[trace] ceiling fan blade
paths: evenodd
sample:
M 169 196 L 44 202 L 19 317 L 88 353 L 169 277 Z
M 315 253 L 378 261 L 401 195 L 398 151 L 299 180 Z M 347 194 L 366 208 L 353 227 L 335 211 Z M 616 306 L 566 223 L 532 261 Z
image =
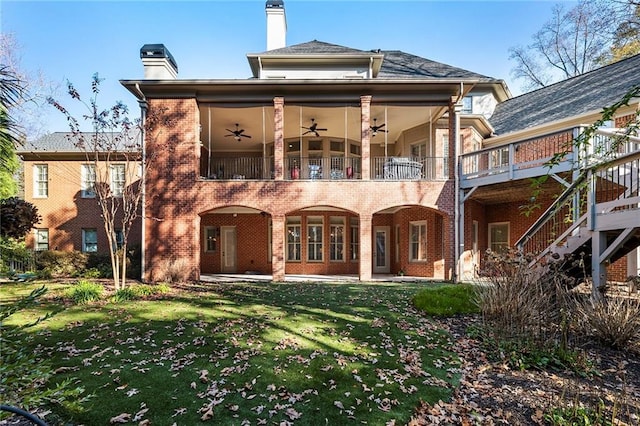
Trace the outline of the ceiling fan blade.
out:
M 309 133 L 313 133 L 311 132 L 313 131 L 309 130 L 305 132 L 301 135 L 305 135 Z
M 250 135 L 246 135 L 242 134 L 238 136 L 249 138 L 251 138 L 251 136 Z
M 318 137 L 320 136 L 318 132 L 316 131 L 314 131 L 315 136 Z
M 234 131 L 229 129 L 224 129 L 227 131 L 232 134 L 234 133 Z
M 317 128 L 314 130 L 319 131 L 326 131 L 329 129 L 325 128 Z
M 385 126 L 387 124 L 385 123 L 384 123 L 379 126 L 378 127 L 379 129 Z

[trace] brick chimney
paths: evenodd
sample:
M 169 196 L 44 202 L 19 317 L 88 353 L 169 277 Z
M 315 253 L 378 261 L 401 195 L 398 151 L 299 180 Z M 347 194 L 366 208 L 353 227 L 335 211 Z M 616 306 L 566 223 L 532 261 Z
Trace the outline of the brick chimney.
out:
M 140 50 L 140 55 L 144 68 L 144 79 L 160 80 L 177 79 L 178 72 L 178 68 L 174 58 L 168 50 L 163 44 L 145 44 Z
M 282 48 L 286 46 L 286 19 L 283 0 L 267 0 L 266 3 L 267 29 L 267 50 L 270 50 Z

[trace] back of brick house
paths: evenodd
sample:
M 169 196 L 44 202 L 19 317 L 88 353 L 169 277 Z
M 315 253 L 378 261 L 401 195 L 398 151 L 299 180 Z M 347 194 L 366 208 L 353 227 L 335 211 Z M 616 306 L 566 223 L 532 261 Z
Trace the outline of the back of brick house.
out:
M 573 179 L 574 170 L 555 170 L 534 201 L 541 207 L 528 216 L 521 212 L 533 197 L 529 178 L 546 174 L 545 160 L 567 146 L 584 125 L 599 120 L 602 105 L 612 104 L 640 81 L 640 55 L 513 99 L 504 81 L 399 51 L 364 51 L 314 40 L 287 47 L 284 2 L 277 0 L 266 1 L 267 51 L 247 55 L 253 78 L 244 80 L 179 80 L 177 61 L 163 44 L 145 45 L 140 51 L 145 77 L 121 82 L 135 96 L 146 114 L 162 111 L 168 124 L 145 135 L 145 152 L 156 163 L 147 176 L 143 219 L 132 241 L 142 243 L 144 258 L 143 280 L 160 280 L 167 265 L 180 259 L 194 280 L 203 274 L 252 273 L 271 275 L 274 281 L 284 280 L 286 274 L 355 275 L 366 281 L 376 274 L 399 274 L 443 280 L 465 280 L 475 277 L 482 265 L 482 254 L 488 249 L 499 251 L 513 245 Z M 98 214 L 78 196 L 82 183 L 82 160 L 33 141 L 33 148 L 20 152 L 25 162 L 26 198 L 38 206 L 44 219 L 30 240 L 34 248 L 69 250 L 106 250 Z M 638 250 L 634 249 L 607 267 L 610 280 L 638 274 Z M 620 110 L 612 127 L 619 127 L 635 117 L 633 104 Z M 44 178 L 52 190 L 47 196 L 39 192 Z M 41 243 L 46 229 L 48 245 Z

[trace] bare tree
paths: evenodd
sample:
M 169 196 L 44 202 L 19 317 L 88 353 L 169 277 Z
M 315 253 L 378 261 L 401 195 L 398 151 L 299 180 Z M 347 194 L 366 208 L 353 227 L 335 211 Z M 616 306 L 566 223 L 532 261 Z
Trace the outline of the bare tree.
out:
M 613 35 L 617 27 L 617 9 L 614 4 L 607 0 L 581 0 L 576 6 L 567 11 L 562 3 L 553 6 L 552 17 L 533 37 L 533 41 L 530 45 L 509 48 L 510 57 L 516 64 L 511 73 L 514 78 L 523 80 L 525 89 L 539 88 L 560 80 L 582 74 L 595 68 L 599 65 L 598 61 L 608 50 L 613 40 Z
M 25 69 L 22 63 L 21 53 L 22 47 L 13 33 L 0 33 L 0 62 L 4 71 L 10 73 L 20 82 L 22 89 L 22 94 L 11 106 L 11 115 L 20 126 L 20 140 L 35 140 L 47 131 L 43 111 L 47 106 L 46 97 L 55 96 L 60 87 L 47 79 L 41 70 L 34 71 Z
M 91 83 L 92 97 L 85 102 L 73 85 L 68 83 L 67 91 L 70 97 L 83 105 L 87 112 L 82 118 L 90 125 L 90 131 L 81 131 L 81 122 L 71 115 L 65 107 L 53 98 L 49 98 L 49 103 L 65 115 L 71 131 L 70 138 L 73 144 L 84 152 L 88 163 L 92 166 L 86 170 L 85 181 L 91 184 L 82 189 L 95 197 L 100 209 L 110 252 L 114 283 L 116 290 L 125 288 L 127 267 L 126 256 L 130 233 L 136 221 L 141 215 L 141 204 L 146 170 L 151 161 L 143 161 L 142 151 L 143 127 L 140 120 L 129 120 L 127 106 L 120 102 L 108 109 L 102 110 L 98 107 L 97 100 L 100 90 L 101 79 L 95 73 Z

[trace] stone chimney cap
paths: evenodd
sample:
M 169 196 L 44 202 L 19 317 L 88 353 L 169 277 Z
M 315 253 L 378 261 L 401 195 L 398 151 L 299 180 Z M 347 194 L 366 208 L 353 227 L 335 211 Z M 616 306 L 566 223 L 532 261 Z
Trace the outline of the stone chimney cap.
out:
M 174 67 L 176 71 L 179 69 L 175 60 L 167 48 L 162 44 L 145 44 L 140 50 L 140 58 L 164 58 L 168 60 L 170 64 Z
M 266 8 L 284 8 L 284 1 L 282 0 L 267 0 L 266 4 Z

